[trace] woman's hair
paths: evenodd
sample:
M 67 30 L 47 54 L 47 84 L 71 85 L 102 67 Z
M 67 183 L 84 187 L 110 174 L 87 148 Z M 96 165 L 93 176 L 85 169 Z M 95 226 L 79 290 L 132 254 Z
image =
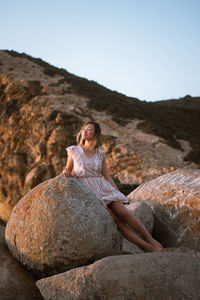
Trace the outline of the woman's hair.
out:
M 77 143 L 78 145 L 83 146 L 85 144 L 85 140 L 82 137 L 82 131 L 86 125 L 92 124 L 94 127 L 95 133 L 95 137 L 93 141 L 92 147 L 93 149 L 99 147 L 101 144 L 101 130 L 100 125 L 96 122 L 90 121 L 86 123 L 85 123 L 77 134 L 77 139 L 76 137 Z

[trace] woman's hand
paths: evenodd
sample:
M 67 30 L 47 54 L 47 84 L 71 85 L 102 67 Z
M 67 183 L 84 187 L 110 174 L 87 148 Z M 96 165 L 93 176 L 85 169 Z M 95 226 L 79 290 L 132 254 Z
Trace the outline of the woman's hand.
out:
M 61 175 L 68 178 L 68 177 L 72 177 L 71 171 L 73 170 L 73 159 L 70 153 L 68 155 L 67 165 L 66 163 L 65 169 L 61 172 Z
M 67 178 L 72 176 L 70 171 L 68 169 L 64 169 L 61 174 L 63 176 L 67 177 Z

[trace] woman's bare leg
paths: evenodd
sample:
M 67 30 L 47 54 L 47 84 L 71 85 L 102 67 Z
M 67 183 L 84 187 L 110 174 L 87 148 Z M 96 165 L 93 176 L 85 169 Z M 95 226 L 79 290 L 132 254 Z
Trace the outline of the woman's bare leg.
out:
M 135 243 L 141 247 L 145 248 L 148 251 L 156 251 L 161 252 L 164 250 L 161 244 L 155 240 L 153 238 L 148 232 L 141 222 L 129 212 L 123 204 L 119 201 L 114 201 L 108 206 L 108 210 L 117 225 L 118 228 L 127 239 L 132 242 Z M 144 236 L 145 240 L 142 239 L 136 232 L 140 233 Z M 128 224 L 129 226 L 126 225 Z

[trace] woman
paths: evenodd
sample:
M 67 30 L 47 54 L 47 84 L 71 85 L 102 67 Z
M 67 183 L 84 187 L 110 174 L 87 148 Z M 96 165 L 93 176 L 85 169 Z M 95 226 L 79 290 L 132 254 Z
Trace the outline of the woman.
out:
M 121 231 L 125 238 L 150 252 L 160 252 L 165 251 L 160 243 L 155 240 L 148 232 L 139 220 L 130 213 L 123 203 L 128 203 L 127 198 L 118 189 L 109 174 L 109 173 L 104 152 L 100 149 L 99 149 L 101 133 L 101 129 L 98 123 L 94 122 L 89 122 L 84 124 L 77 136 L 77 142 L 78 146 L 71 146 L 66 149 L 68 153 L 68 158 L 66 166 L 62 173 L 63 176 L 68 177 L 72 177 L 72 169 L 76 178 L 77 178 L 90 189 L 103 204 L 113 218 L 119 230 Z M 144 239 L 139 236 L 138 233 L 142 234 Z

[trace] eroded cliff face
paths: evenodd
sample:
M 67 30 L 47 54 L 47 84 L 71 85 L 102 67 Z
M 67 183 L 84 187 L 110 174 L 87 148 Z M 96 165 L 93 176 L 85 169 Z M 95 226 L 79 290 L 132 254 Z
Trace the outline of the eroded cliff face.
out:
M 74 88 L 74 81 L 77 77 L 59 69 L 55 72 L 53 67 L 39 60 L 39 63 L 22 55 L 13 55 L 5 51 L 0 51 L 0 114 L 1 118 L 0 127 L 0 217 L 6 221 L 9 217 L 10 211 L 15 204 L 31 189 L 40 183 L 59 174 L 62 170 L 66 163 L 66 147 L 75 143 L 75 134 L 85 121 L 94 120 L 100 122 L 103 132 L 103 149 L 107 155 L 107 159 L 111 174 L 117 177 L 121 183 L 136 185 L 178 168 L 198 168 L 197 164 L 183 161 L 184 156 L 191 150 L 191 146 L 187 140 L 176 140 L 182 147 L 174 148 L 167 143 L 163 137 L 145 133 L 137 127 L 142 123 L 141 114 L 139 118 L 129 119 L 120 114 L 116 114 L 91 105 L 92 98 L 85 93 L 77 92 L 78 88 Z M 121 94 L 117 95 L 118 107 L 121 100 L 128 105 L 132 105 L 130 100 L 124 96 L 120 99 Z M 132 108 L 134 111 L 134 104 L 142 110 L 141 101 L 134 99 Z M 77 86 L 83 88 L 85 79 Z M 94 83 L 99 90 L 106 89 Z M 109 96 L 113 93 L 113 98 L 117 94 L 108 90 Z

